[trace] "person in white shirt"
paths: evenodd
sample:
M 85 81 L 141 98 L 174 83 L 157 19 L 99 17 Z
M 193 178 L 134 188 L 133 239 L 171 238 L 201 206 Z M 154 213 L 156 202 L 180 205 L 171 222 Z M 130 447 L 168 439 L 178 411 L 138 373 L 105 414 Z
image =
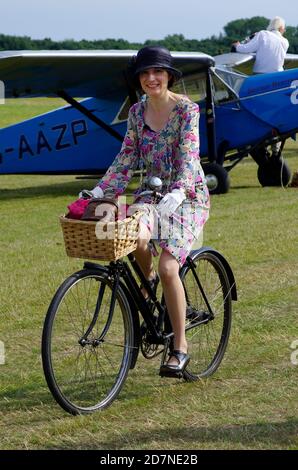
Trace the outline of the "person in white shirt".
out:
M 253 73 L 267 73 L 281 71 L 283 70 L 285 56 L 289 46 L 289 43 L 287 39 L 283 37 L 285 30 L 285 20 L 277 16 L 271 20 L 266 30 L 262 30 L 256 33 L 251 40 L 244 44 L 242 44 L 238 41 L 233 44 L 235 51 L 241 53 L 256 53 L 256 57 L 253 69 Z

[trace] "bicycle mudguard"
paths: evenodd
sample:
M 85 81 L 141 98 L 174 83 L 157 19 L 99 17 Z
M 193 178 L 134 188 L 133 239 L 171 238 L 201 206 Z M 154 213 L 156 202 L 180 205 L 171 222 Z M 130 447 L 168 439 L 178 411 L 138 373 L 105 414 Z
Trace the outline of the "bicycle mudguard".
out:
M 230 265 L 224 256 L 219 252 L 211 247 L 205 246 L 195 250 L 192 250 L 188 256 L 190 259 L 194 259 L 195 256 L 199 253 L 211 253 L 219 259 L 223 265 L 226 271 L 229 281 L 231 288 L 231 296 L 232 300 L 237 301 L 237 292 L 236 283 L 232 269 Z M 188 267 L 186 262 L 182 267 L 180 270 L 180 276 L 182 276 Z
M 93 270 L 100 270 L 98 271 L 102 272 L 108 273 L 108 266 L 104 266 L 99 264 L 87 261 L 85 262 L 84 263 L 84 269 Z

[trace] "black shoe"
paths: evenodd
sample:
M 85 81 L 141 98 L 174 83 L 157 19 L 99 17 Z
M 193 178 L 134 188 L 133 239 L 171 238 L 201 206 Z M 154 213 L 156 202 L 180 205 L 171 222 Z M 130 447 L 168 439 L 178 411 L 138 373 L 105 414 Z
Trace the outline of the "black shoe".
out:
M 174 357 L 179 361 L 178 364 L 167 364 L 169 363 L 163 364 L 160 368 L 159 375 L 162 377 L 169 377 L 182 378 L 184 371 L 188 364 L 190 360 L 190 358 L 188 354 L 183 352 L 179 350 L 173 350 L 170 354 L 169 358 Z

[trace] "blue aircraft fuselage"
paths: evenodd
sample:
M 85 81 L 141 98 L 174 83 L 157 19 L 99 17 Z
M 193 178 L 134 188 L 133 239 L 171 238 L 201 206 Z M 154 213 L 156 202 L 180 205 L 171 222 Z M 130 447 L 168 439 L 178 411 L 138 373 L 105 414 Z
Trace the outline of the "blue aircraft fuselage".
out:
M 67 106 L 0 130 L 0 174 L 41 173 L 98 173 L 108 168 L 121 146 L 120 142 L 79 111 L 71 106 Z M 288 134 L 297 132 L 298 126 L 298 68 L 287 71 L 269 74 L 249 76 L 245 79 L 239 91 L 239 99 L 215 104 L 215 125 L 216 143 L 218 147 L 225 142 L 225 150 L 244 148 L 248 145 L 261 142 L 273 134 Z M 85 107 L 124 136 L 127 122 L 117 120 L 118 113 L 126 98 L 125 95 L 114 97 L 113 101 L 94 98 L 87 98 L 82 102 Z M 201 101 L 200 135 L 202 156 L 208 156 L 207 135 L 205 118 L 206 112 L 205 103 Z

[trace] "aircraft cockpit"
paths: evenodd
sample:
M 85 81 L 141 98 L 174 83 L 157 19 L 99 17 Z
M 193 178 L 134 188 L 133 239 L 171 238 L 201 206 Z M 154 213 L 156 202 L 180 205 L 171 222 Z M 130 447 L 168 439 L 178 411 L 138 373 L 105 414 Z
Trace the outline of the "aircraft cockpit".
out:
M 229 70 L 229 71 L 219 68 L 214 68 L 213 71 L 215 76 L 229 88 L 233 93 L 237 95 L 238 98 L 239 94 L 239 91 L 244 81 L 247 77 L 247 75 L 237 72 Z
M 231 71 L 223 70 L 216 68 L 211 68 L 210 81 L 212 96 L 213 100 L 216 105 L 226 102 L 234 101 L 239 99 L 239 91 L 243 82 L 247 76 L 243 74 Z M 174 91 L 177 93 L 185 94 L 192 100 L 198 103 L 202 103 L 206 99 L 207 93 L 206 71 L 183 77 L 175 87 Z

